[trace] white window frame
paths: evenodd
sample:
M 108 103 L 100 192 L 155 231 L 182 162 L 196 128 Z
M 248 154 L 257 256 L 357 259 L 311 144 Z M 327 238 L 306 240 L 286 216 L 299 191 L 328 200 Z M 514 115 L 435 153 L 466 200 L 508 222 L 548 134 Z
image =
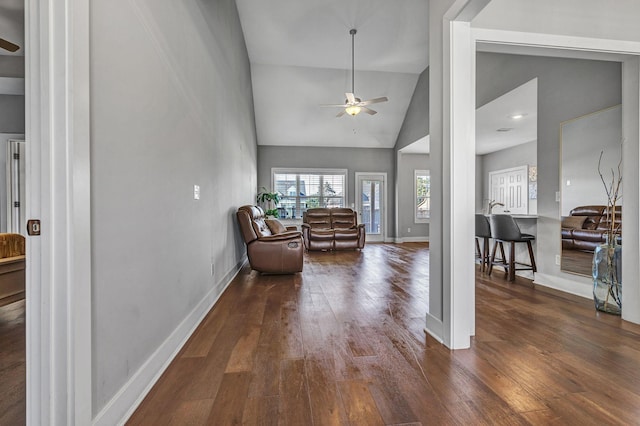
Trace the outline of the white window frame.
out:
M 414 189 L 413 193 L 414 205 L 414 223 L 429 223 L 430 219 L 431 209 L 429 209 L 429 218 L 418 218 L 418 185 L 417 181 L 419 176 L 426 175 L 430 177 L 430 169 L 421 169 L 419 170 L 414 170 Z M 431 198 L 429 195 L 429 199 Z
M 303 168 L 295 168 L 279 167 L 271 169 L 271 189 L 275 188 L 275 174 L 307 174 L 344 175 L 344 207 L 348 207 L 348 169 Z M 296 210 L 300 211 L 299 201 L 296 204 Z M 295 198 L 299 199 L 299 195 Z

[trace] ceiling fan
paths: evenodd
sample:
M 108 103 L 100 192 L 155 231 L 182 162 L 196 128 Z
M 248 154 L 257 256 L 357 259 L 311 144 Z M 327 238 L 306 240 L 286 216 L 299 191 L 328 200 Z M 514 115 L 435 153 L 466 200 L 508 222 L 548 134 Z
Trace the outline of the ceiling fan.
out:
M 378 112 L 367 107 L 369 105 L 388 101 L 388 97 L 381 97 L 362 101 L 361 99 L 355 96 L 354 80 L 354 37 L 357 32 L 357 29 L 351 29 L 349 33 L 352 39 L 352 67 L 351 71 L 352 83 L 352 91 L 349 93 L 345 93 L 346 99 L 344 104 L 338 104 L 320 105 L 323 107 L 339 107 L 344 109 L 335 116 L 340 117 L 347 114 L 354 116 L 362 112 L 372 115 L 376 114 Z
M 2 38 L 0 38 L 0 48 L 1 48 L 10 52 L 15 52 L 21 48 L 17 45 L 6 40 Z

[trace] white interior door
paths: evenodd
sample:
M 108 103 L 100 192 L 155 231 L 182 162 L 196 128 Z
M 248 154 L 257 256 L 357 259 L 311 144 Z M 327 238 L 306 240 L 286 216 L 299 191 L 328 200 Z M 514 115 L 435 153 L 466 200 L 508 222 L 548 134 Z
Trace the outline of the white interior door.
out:
M 365 224 L 366 236 L 366 240 L 370 242 L 384 242 L 386 234 L 386 173 L 364 173 L 356 172 L 356 207 L 359 223 Z
M 489 189 L 490 199 L 503 205 L 497 205 L 493 208 L 492 213 L 528 214 L 528 165 L 518 167 L 509 169 L 494 171 L 489 173 L 490 188 Z

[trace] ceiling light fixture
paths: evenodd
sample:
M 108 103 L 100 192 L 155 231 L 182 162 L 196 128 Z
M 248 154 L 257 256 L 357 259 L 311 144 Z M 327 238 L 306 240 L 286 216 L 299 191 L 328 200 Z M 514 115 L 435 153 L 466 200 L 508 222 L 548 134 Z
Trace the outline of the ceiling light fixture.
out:
M 526 116 L 528 114 L 524 113 L 516 113 L 518 114 L 514 114 L 507 116 L 510 118 L 516 120 L 520 119 Z
M 345 112 L 350 115 L 353 116 L 354 116 L 360 113 L 362 108 L 356 105 L 352 105 L 345 108 Z

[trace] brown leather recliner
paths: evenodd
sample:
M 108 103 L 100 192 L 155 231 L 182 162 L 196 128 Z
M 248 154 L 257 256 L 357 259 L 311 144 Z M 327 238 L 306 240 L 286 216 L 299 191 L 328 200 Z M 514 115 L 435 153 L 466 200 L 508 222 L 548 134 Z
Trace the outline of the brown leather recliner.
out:
M 259 272 L 279 274 L 301 272 L 303 268 L 303 256 L 304 248 L 301 233 L 284 227 L 278 220 L 269 221 L 265 218 L 263 209 L 258 206 L 247 205 L 239 208 L 237 212 L 237 216 L 242 235 L 247 247 L 247 254 L 251 268 Z
M 579 206 L 571 210 L 570 215 L 562 218 L 561 232 L 563 249 L 593 252 L 597 246 L 606 242 L 606 235 L 610 225 L 610 220 L 607 214 L 607 206 L 601 205 L 592 205 L 588 206 Z M 616 206 L 615 215 L 615 227 L 618 232 L 621 232 L 622 220 L 622 206 Z
M 365 244 L 365 228 L 363 224 L 357 224 L 357 214 L 352 209 L 346 208 L 312 208 L 303 213 L 303 222 L 302 229 L 306 250 L 329 250 L 362 249 Z

